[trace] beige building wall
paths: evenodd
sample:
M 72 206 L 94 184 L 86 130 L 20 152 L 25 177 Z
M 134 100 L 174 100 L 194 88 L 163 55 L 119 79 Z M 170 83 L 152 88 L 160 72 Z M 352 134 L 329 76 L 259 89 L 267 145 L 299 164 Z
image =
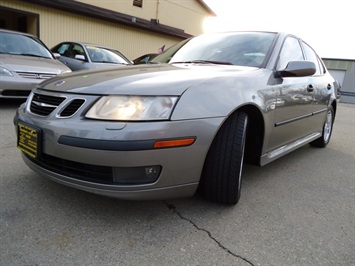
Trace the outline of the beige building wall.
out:
M 203 31 L 203 21 L 207 15 L 207 11 L 203 7 L 197 0 L 142 0 L 142 7 L 133 6 L 133 0 L 78 0 L 76 1 L 96 6 L 127 14 L 148 20 L 157 19 L 162 24 L 167 25 L 185 30 L 186 33 L 193 35 L 200 35 Z
M 160 0 L 159 9 L 160 11 L 158 17 L 160 22 L 164 24 L 171 25 L 175 27 L 184 29 L 188 33 L 195 36 L 203 33 L 203 20 L 207 17 L 206 12 L 198 1 L 174 0 Z
M 50 48 L 62 41 L 81 41 L 99 44 L 114 48 L 120 51 L 130 59 L 132 60 L 141 55 L 147 53 L 155 53 L 162 45 L 171 46 L 182 39 L 133 28 L 127 26 L 91 18 L 47 7 L 44 7 L 26 2 L 10 0 L 0 0 L 1 6 L 23 11 L 34 13 L 39 15 L 39 35 L 42 41 Z M 90 1 L 104 3 L 109 4 L 115 2 L 132 2 L 124 0 L 117 0 L 113 1 Z M 162 5 L 170 3 L 163 2 L 179 2 L 170 0 L 160 0 Z M 168 20 L 169 16 L 165 16 L 161 15 L 162 18 Z M 152 4 L 152 8 L 151 12 L 155 11 Z M 178 16 L 175 21 L 179 21 Z M 152 0 L 151 2 L 156 2 L 156 0 Z M 87 3 L 89 1 L 81 1 Z M 143 1 L 145 3 L 150 1 Z

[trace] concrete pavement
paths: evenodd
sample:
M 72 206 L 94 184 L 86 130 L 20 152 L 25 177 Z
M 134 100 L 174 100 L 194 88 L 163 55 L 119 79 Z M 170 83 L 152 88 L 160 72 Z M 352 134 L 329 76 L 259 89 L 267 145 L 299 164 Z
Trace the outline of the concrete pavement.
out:
M 0 187 L 1 196 L 0 237 L 0 265 L 193 265 L 355 265 L 355 105 L 340 104 L 338 110 L 331 142 L 325 149 L 313 148 L 308 145 L 264 167 L 249 166 L 245 167 L 241 200 L 235 207 L 229 207 L 209 202 L 198 196 L 191 198 L 167 201 L 143 202 L 122 201 L 98 196 L 63 186 L 38 176 L 24 164 L 16 145 L 16 137 L 12 121 L 16 109 L 20 102 L 1 100 L 0 105 L 0 164 L 1 168 Z

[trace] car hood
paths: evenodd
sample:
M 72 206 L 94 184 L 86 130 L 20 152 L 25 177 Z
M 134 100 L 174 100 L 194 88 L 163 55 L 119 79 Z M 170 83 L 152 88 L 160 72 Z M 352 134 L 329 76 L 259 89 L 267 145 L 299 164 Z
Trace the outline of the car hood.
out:
M 78 71 L 56 77 L 45 81 L 38 86 L 41 88 L 52 91 L 76 93 L 108 95 L 119 94 L 152 95 L 181 95 L 185 90 L 194 85 L 205 80 L 215 78 L 220 78 L 221 82 L 227 76 L 235 76 L 242 73 L 258 70 L 257 68 L 233 66 L 211 65 L 185 65 L 181 64 L 177 65 L 163 64 L 159 65 L 137 66 L 131 66 L 111 69 L 82 71 Z
M 50 58 L 46 58 L 27 56 L 20 55 L 0 54 L 0 65 L 10 70 L 10 71 L 19 72 L 43 73 L 58 74 L 69 71 L 70 69 L 60 62 L 56 60 Z

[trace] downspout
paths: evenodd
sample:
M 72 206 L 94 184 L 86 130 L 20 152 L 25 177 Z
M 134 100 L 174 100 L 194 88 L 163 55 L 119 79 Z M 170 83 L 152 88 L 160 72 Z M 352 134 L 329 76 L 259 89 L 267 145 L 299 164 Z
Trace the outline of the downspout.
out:
M 159 18 L 159 1 L 161 0 L 157 0 L 156 11 L 156 15 L 155 18 L 157 22 Z

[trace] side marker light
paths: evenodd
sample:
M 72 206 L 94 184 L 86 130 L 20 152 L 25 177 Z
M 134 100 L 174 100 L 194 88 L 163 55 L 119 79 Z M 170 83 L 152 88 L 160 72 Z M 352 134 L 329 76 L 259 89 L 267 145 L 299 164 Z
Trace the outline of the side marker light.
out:
M 163 140 L 156 141 L 154 144 L 154 148 L 157 149 L 166 148 L 179 147 L 183 147 L 192 145 L 195 142 L 196 138 L 194 137 L 190 137 L 192 138 L 175 139 Z

